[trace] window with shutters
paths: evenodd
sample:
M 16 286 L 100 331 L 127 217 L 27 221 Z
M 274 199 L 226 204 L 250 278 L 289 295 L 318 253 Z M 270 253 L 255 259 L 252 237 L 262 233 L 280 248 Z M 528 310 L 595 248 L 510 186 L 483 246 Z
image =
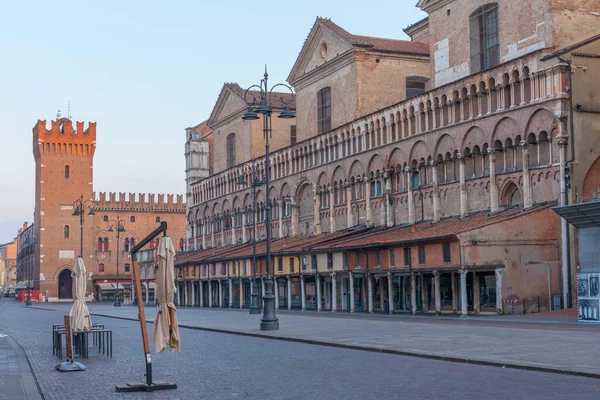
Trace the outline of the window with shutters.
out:
M 296 125 L 291 125 L 290 128 L 290 145 L 293 145 L 297 143 L 296 129 Z
M 426 263 L 425 246 L 419 246 L 418 251 L 418 261 L 419 265 L 425 265 Z
M 446 263 L 451 263 L 451 244 L 449 243 L 443 243 L 443 262 Z

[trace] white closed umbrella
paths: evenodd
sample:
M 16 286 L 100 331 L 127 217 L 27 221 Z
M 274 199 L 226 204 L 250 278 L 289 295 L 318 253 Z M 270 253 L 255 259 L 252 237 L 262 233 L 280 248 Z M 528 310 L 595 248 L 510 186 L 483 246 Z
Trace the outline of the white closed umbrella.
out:
M 78 257 L 72 272 L 72 284 L 73 304 L 69 314 L 71 318 L 71 328 L 74 332 L 91 330 L 91 321 L 88 308 L 85 302 L 86 283 L 86 269 L 82 258 Z
M 157 251 L 156 260 L 158 268 L 155 276 L 158 305 L 157 315 L 155 320 L 153 338 L 155 348 L 155 352 L 163 352 L 167 344 L 172 352 L 177 349 L 180 352 L 180 339 L 175 305 L 173 301 L 176 292 L 174 268 L 174 259 L 175 251 L 171 239 L 166 237 L 161 237 Z

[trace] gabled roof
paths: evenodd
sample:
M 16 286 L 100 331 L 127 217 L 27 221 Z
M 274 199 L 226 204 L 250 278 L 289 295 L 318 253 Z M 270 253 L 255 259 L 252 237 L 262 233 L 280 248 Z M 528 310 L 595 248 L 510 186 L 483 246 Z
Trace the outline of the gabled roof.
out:
M 353 34 L 347 31 L 327 18 L 317 17 L 317 18 L 307 37 L 291 70 L 287 80 L 291 83 L 301 75 L 298 73 L 304 69 L 301 67 L 305 65 L 316 45 L 315 41 L 319 38 L 322 30 L 325 29 L 331 32 L 335 36 L 352 47 L 381 52 L 412 55 L 419 56 L 429 56 L 429 45 L 425 43 L 394 39 L 382 38 L 358 35 Z
M 241 105 L 245 104 L 244 96 L 246 91 L 236 82 L 225 83 L 224 84 L 209 118 L 206 122 L 209 127 L 215 124 L 220 116 L 220 112 L 228 100 L 230 96 L 234 96 L 237 98 Z M 292 100 L 293 95 L 291 93 L 271 92 L 271 106 L 275 109 L 282 109 L 285 107 L 285 103 L 290 103 L 289 108 L 294 111 L 296 106 L 295 100 L 295 96 Z M 246 100 L 251 101 L 260 97 L 260 93 L 254 89 L 247 92 Z M 246 106 L 242 106 L 238 111 L 244 110 Z

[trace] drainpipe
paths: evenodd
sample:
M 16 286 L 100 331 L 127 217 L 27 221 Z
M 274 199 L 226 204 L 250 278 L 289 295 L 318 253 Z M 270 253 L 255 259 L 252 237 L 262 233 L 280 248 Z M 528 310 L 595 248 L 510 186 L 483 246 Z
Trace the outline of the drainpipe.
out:
M 562 246 L 563 268 L 566 269 L 567 275 L 566 280 L 567 282 L 567 286 L 564 291 L 563 300 L 565 308 L 572 308 L 572 302 L 571 262 L 570 235 L 570 230 L 567 221 L 561 217 L 561 235 L 564 240 L 562 240 Z M 568 101 L 569 107 L 569 128 L 570 138 L 569 138 L 571 150 L 570 158 L 565 162 L 565 166 L 573 164 L 575 152 L 574 137 L 574 127 L 573 96 L 572 71 L 572 63 L 570 60 L 566 60 L 558 56 L 557 59 L 562 62 L 568 65 L 569 71 L 568 77 L 569 93 L 569 97 Z M 564 205 L 569 205 L 568 190 L 566 186 L 563 195 Z M 564 180 L 565 170 L 561 171 Z M 565 278 L 563 275 L 563 281 Z M 563 282 L 563 287 L 565 286 Z

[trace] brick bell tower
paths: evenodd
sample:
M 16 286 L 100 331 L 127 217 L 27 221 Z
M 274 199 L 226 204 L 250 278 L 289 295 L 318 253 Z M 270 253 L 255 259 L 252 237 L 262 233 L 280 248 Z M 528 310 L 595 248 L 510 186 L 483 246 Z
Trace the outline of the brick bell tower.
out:
M 76 128 L 70 119 L 59 118 L 51 122 L 51 129 L 47 130 L 46 121 L 38 120 L 33 129 L 33 152 L 35 160 L 35 193 L 34 228 L 37 239 L 35 248 L 37 261 L 32 274 L 36 290 L 48 291 L 49 300 L 66 299 L 71 298 L 71 271 L 80 251 L 80 218 L 73 215 L 73 202 L 83 196 L 83 200 L 93 200 L 93 160 L 96 144 L 96 123 L 89 122 L 88 128 L 84 130 L 84 122 L 76 122 Z M 92 217 L 88 217 L 86 208 L 83 232 L 83 257 L 86 265 L 91 261 L 92 247 Z

